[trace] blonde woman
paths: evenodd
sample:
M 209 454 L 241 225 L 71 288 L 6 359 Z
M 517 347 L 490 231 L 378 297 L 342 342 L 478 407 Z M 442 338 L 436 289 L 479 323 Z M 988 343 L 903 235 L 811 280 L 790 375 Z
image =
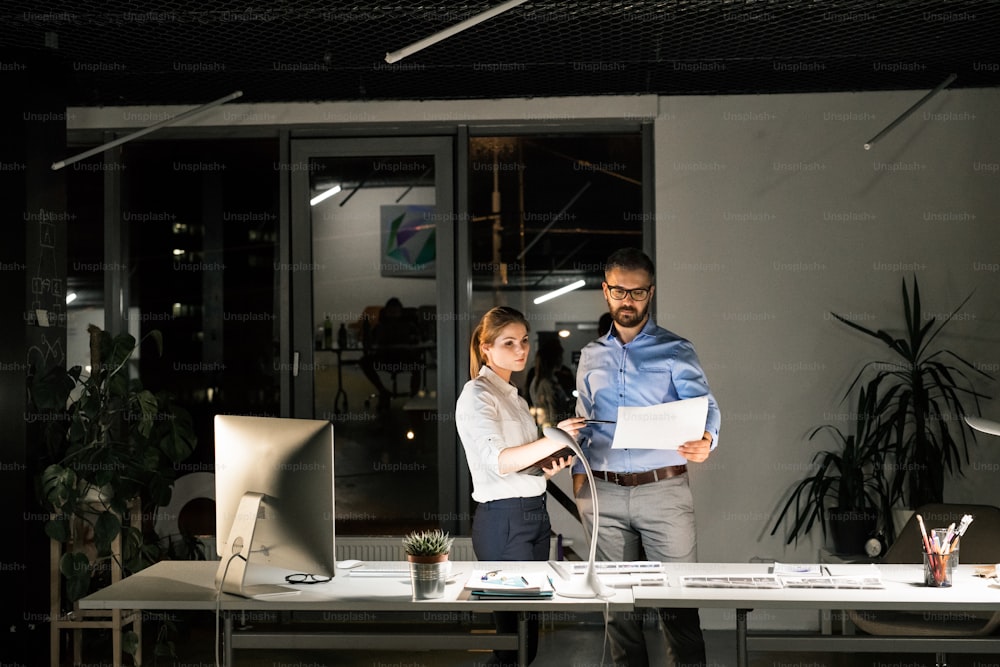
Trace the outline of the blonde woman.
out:
M 456 426 L 465 451 L 473 483 L 472 497 L 478 504 L 473 521 L 472 540 L 477 559 L 483 561 L 543 561 L 548 559 L 551 528 L 545 501 L 547 479 L 573 463 L 572 457 L 558 459 L 540 475 L 518 472 L 562 448 L 558 442 L 537 436 L 537 426 L 524 400 L 510 380 L 513 373 L 524 369 L 530 354 L 528 323 L 521 312 L 502 305 L 489 310 L 474 329 L 470 345 L 470 380 L 463 388 L 456 405 Z M 497 628 L 505 632 L 516 631 L 516 614 L 497 613 Z M 583 419 L 574 417 L 559 422 L 558 427 L 574 436 L 583 425 Z M 529 625 L 529 661 L 537 650 L 537 622 Z M 517 652 L 496 652 L 501 664 L 514 663 Z

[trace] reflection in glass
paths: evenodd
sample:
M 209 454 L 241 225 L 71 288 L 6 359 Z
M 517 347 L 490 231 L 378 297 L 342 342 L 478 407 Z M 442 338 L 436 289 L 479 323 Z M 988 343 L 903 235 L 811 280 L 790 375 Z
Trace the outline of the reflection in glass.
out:
M 163 357 L 152 347 L 141 356 L 140 373 L 145 385 L 168 389 L 193 416 L 199 445 L 185 472 L 211 469 L 214 458 L 213 416 L 219 413 L 277 416 L 280 410 L 276 273 L 278 214 L 277 140 L 201 140 L 129 143 L 124 151 L 122 214 L 130 238 L 129 330 L 139 338 L 155 328 L 163 332 Z
M 472 137 L 469 146 L 470 219 L 473 295 L 471 306 L 473 320 L 494 305 L 511 305 L 523 311 L 531 324 L 533 352 L 558 335 L 567 360 L 575 366 L 581 347 L 597 336 L 597 320 L 607 309 L 600 292 L 603 262 L 614 249 L 626 246 L 642 247 L 643 207 L 642 141 L 639 133 L 623 134 L 599 134 Z M 529 402 L 528 380 L 534 371 L 531 363 L 524 374 L 515 374 L 513 379 Z
M 313 309 L 315 335 L 314 416 L 335 423 L 337 462 L 337 531 L 341 534 L 401 534 L 423 525 L 437 527 L 438 472 L 437 468 L 436 285 L 437 226 L 434 159 L 428 155 L 319 158 L 310 161 Z

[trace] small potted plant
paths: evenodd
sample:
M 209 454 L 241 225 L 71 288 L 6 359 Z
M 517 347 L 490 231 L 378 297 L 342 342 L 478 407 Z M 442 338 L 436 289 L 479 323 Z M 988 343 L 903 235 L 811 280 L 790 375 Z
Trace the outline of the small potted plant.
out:
M 407 560 L 409 561 L 414 600 L 439 598 L 443 596 L 445 585 L 450 568 L 448 560 L 453 540 L 448 533 L 439 529 L 410 532 L 402 541 Z

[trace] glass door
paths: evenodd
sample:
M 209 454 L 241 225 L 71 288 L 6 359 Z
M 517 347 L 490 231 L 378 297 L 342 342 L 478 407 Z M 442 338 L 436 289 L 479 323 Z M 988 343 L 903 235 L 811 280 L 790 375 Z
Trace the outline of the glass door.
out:
M 385 138 L 367 139 L 293 140 L 289 159 L 292 209 L 289 263 L 284 272 L 291 296 L 292 412 L 295 416 L 330 420 L 334 426 L 338 534 L 400 534 L 419 527 L 442 527 L 453 531 L 453 510 L 456 506 L 456 440 L 450 418 L 455 401 L 454 237 L 452 147 L 451 138 Z

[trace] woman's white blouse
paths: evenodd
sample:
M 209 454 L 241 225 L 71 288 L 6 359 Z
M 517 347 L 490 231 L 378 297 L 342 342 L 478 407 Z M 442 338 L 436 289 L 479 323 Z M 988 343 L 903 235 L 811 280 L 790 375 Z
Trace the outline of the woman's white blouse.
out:
M 537 426 L 524 399 L 518 395 L 516 387 L 505 381 L 487 366 L 482 366 L 477 378 L 466 383 L 457 401 L 455 417 L 457 430 L 465 451 L 473 482 L 473 499 L 479 503 L 506 498 L 539 496 L 545 492 L 546 484 L 544 476 L 516 473 L 501 475 L 498 471 L 498 458 L 502 449 L 535 441 L 539 438 Z

